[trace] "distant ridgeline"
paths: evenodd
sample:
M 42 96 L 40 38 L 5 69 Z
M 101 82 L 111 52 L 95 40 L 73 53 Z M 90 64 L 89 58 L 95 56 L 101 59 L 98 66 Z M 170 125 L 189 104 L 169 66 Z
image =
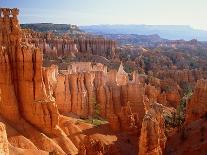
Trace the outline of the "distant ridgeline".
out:
M 31 29 L 38 32 L 52 32 L 61 34 L 65 33 L 74 34 L 80 34 L 84 32 L 82 31 L 81 31 L 77 25 L 65 24 L 61 24 L 45 23 L 37 23 L 33 24 L 20 24 L 21 28 L 26 29 Z
M 178 40 L 182 39 L 190 41 L 188 40 L 196 39 L 200 41 L 207 41 L 207 31 L 203 30 L 196 29 L 189 27 L 191 26 L 179 25 L 91 25 L 87 26 L 80 26 L 80 29 L 86 31 L 84 32 L 94 33 L 99 35 L 108 34 L 125 34 L 130 35 L 128 34 L 147 35 L 151 35 L 156 34 L 163 38 L 171 40 Z

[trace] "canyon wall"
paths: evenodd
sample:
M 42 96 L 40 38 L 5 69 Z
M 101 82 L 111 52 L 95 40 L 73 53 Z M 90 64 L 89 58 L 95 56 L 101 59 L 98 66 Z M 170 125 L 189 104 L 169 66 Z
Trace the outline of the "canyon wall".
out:
M 159 71 L 153 78 L 153 72 L 148 75 L 141 75 L 135 72 L 129 74 L 124 71 L 124 67 L 122 62 L 118 69 L 109 69 L 104 65 L 99 63 L 83 62 L 70 62 L 65 70 L 60 69 L 55 65 L 48 67 L 43 67 L 43 55 L 59 59 L 58 57 L 75 57 L 78 53 L 83 55 L 96 55 L 111 59 L 115 57 L 115 42 L 113 41 L 95 37 L 93 38 L 82 37 L 74 38 L 66 36 L 58 37 L 48 33 L 39 33 L 28 30 L 20 30 L 17 16 L 20 10 L 4 8 L 0 10 L 0 123 L 0 153 L 5 154 L 19 152 L 23 154 L 47 154 L 64 155 L 69 154 L 73 155 L 78 154 L 82 155 L 99 154 L 113 154 L 118 155 L 125 147 L 130 151 L 140 145 L 136 151 L 141 155 L 150 154 L 163 154 L 167 143 L 164 111 L 166 110 L 175 112 L 175 108 L 179 107 L 183 89 L 181 86 L 183 82 L 191 83 L 195 84 L 198 79 L 191 100 L 187 103 L 184 129 L 199 121 L 205 125 L 206 112 L 207 84 L 206 80 L 198 80 L 206 77 L 206 73 L 199 70 L 187 70 L 181 71 L 177 70 Z M 99 126 L 94 123 L 94 118 L 104 122 L 106 119 L 108 122 Z M 180 134 L 179 130 L 171 138 Z M 133 146 L 135 140 L 136 146 Z
M 186 114 L 185 123 L 188 124 L 192 123 L 192 122 L 206 117 L 207 115 L 207 81 L 205 80 L 199 80 L 197 83 L 192 96 L 190 100 L 187 104 L 186 110 Z
M 43 53 L 52 58 L 59 57 L 73 57 L 77 54 L 92 55 L 97 55 L 105 57 L 110 59 L 115 57 L 115 53 L 116 44 L 114 40 L 109 40 L 99 37 L 95 37 L 81 36 L 74 38 L 71 37 L 66 35 L 62 36 L 55 36 L 54 34 L 50 33 L 41 33 L 35 32 L 31 30 L 24 30 L 22 35 L 23 35 L 24 40 L 26 40 L 30 42 L 43 49 Z
M 206 132 L 207 124 L 206 118 L 207 110 L 206 102 L 207 96 L 207 81 L 203 79 L 202 80 L 198 80 L 195 86 L 192 96 L 188 99 L 186 104 L 185 121 L 178 131 L 168 137 L 168 141 L 167 141 L 165 150 L 165 154 L 170 154 L 174 155 L 181 154 L 196 154 L 205 155 L 207 150 L 207 146 L 206 144 L 207 140 L 207 136 Z
M 132 82 L 128 81 L 128 75 L 120 72 L 114 71 L 114 74 L 108 74 L 105 68 L 99 64 L 92 66 L 86 67 L 88 63 L 80 63 L 82 65 L 78 65 L 79 63 L 73 63 L 68 71 L 59 71 L 62 73 L 56 76 L 57 80 L 56 85 L 54 92 L 58 107 L 61 112 L 72 112 L 82 117 L 86 117 L 91 116 L 97 114 L 106 119 L 110 114 L 117 114 L 121 111 L 121 107 L 126 105 L 128 101 L 133 112 L 138 112 L 142 119 L 144 115 L 144 106 L 143 102 L 144 90 L 144 86 L 140 83 L 136 81 Z M 51 71 L 49 76 L 52 76 L 52 71 Z M 55 68 L 50 68 L 52 70 Z
M 161 79 L 172 79 L 178 83 L 178 84 L 182 84 L 184 82 L 188 82 L 189 84 L 193 83 L 195 84 L 197 80 L 204 79 L 202 78 L 207 78 L 207 72 L 202 71 L 197 69 L 192 70 L 188 70 L 187 69 L 183 70 L 165 70 L 157 72 L 155 76 L 156 76 Z
M 0 145 L 0 154 L 3 155 L 9 155 L 9 145 L 8 147 L 9 144 L 7 138 L 7 136 L 5 126 L 3 123 L 0 123 L 0 140 L 1 138 Z
M 41 50 L 27 43 L 21 41 L 21 30 L 19 26 L 17 16 L 19 12 L 18 9 L 9 9 L 5 8 L 0 10 L 2 12 L 0 20 L 0 38 L 1 43 L 0 52 L 0 69 L 1 73 L 0 78 L 0 92 L 1 97 L 0 104 L 0 113 L 4 120 L 7 120 L 10 124 L 16 128 L 18 132 L 29 138 L 30 141 L 43 150 L 49 151 L 54 151 L 60 154 L 66 154 L 65 152 L 72 154 L 76 154 L 78 150 L 68 137 L 64 133 L 59 126 L 59 120 L 60 116 L 58 110 L 55 100 L 46 90 L 49 90 L 43 78 L 42 71 L 42 54 Z M 57 143 L 52 140 L 52 136 L 60 138 Z
M 82 63 L 75 63 L 68 66 L 68 70 L 64 70 L 58 71 L 58 68 L 54 65 L 48 68 L 43 68 L 43 51 L 36 43 L 23 35 L 29 35 L 20 29 L 17 17 L 19 9 L 9 9 L 5 8 L 0 10 L 2 12 L 0 17 L 0 41 L 1 45 L 0 50 L 0 69 L 1 73 L 0 78 L 0 117 L 2 122 L 6 124 L 8 140 L 5 144 L 9 144 L 9 152 L 19 151 L 23 154 L 45 154 L 51 153 L 60 155 L 71 154 L 79 154 L 81 149 L 80 146 L 86 135 L 82 130 L 80 126 L 92 126 L 86 123 L 76 123 L 72 118 L 60 115 L 66 113 L 66 114 L 73 113 L 80 117 L 86 118 L 97 115 L 107 119 L 113 115 L 119 119 L 117 123 L 121 130 L 131 133 L 136 132 L 138 119 L 144 117 L 144 107 L 143 100 L 144 86 L 137 81 L 133 80 L 132 82 L 128 81 L 128 76 L 124 71 L 122 65 L 118 71 L 113 70 L 114 74 L 108 73 L 106 67 L 100 64 Z M 106 138 L 97 141 L 97 145 Z M 101 41 L 100 44 L 109 44 Z M 86 150 L 94 149 L 89 147 Z M 109 43 L 111 48 L 113 43 Z M 104 49 L 109 47 L 100 47 Z M 141 111 L 139 115 L 137 111 Z M 112 120 L 111 124 L 115 123 Z
M 165 144 L 167 139 L 165 135 L 165 131 L 164 118 L 162 114 L 163 110 L 163 109 L 162 105 L 155 103 L 150 105 L 149 104 L 149 109 L 146 109 L 146 113 L 143 119 L 142 125 L 140 138 L 139 141 L 139 155 L 159 155 L 163 154 L 163 150 L 165 149 Z

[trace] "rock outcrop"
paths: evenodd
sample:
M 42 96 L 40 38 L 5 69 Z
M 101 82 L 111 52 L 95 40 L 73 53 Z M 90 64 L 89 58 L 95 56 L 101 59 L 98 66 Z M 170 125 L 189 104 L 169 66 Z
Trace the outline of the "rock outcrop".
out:
M 137 80 L 129 81 L 127 73 L 119 72 L 114 71 L 114 73 L 110 72 L 106 72 L 107 69 L 99 64 L 93 65 L 86 63 L 73 63 L 68 69 L 67 71 L 59 71 L 62 73 L 54 76 L 56 83 L 52 84 L 54 89 L 53 89 L 57 103 L 59 111 L 62 113 L 69 113 L 71 112 L 81 117 L 86 118 L 91 116 L 98 115 L 104 118 L 108 118 L 114 115 L 113 114 L 117 115 L 121 112 L 121 108 L 126 105 L 129 101 L 131 109 L 133 113 L 138 113 L 141 120 L 144 115 L 144 105 L 143 101 L 144 91 L 144 87 Z M 51 78 L 55 71 L 48 72 L 48 76 Z M 121 77 L 125 76 L 125 79 L 121 81 Z M 50 69 L 53 70 L 54 66 Z
M 207 81 L 205 80 L 199 80 L 197 83 L 192 96 L 190 100 L 187 104 L 186 110 L 186 114 L 185 123 L 188 124 L 199 119 L 203 118 L 207 116 Z
M 207 124 L 206 118 L 207 114 L 207 85 L 207 81 L 202 79 L 203 80 L 198 80 L 192 95 L 187 101 L 186 105 L 185 120 L 184 124 L 183 124 L 182 128 L 169 137 L 169 138 L 166 145 L 165 154 L 170 154 L 174 155 L 181 154 L 196 154 L 205 155 L 207 150 L 207 136 L 206 132 Z
M 103 39 L 104 38 L 79 38 L 81 39 L 76 39 L 75 42 L 77 45 L 78 50 L 82 53 L 90 53 L 94 55 L 98 55 L 103 56 L 107 58 L 113 58 L 115 55 L 115 48 L 116 44 L 115 41 Z
M 78 54 L 83 54 L 83 55 L 87 54 L 92 55 L 97 55 L 105 57 L 110 59 L 115 57 L 115 49 L 116 45 L 115 41 L 102 38 L 95 37 L 81 36 L 74 39 L 69 36 L 57 36 L 51 33 L 47 33 L 35 32 L 31 30 L 24 30 L 22 35 L 24 40 L 26 40 L 43 49 L 43 53 L 47 55 L 48 58 L 67 57 L 75 57 L 77 53 Z
M 8 143 L 6 131 L 5 126 L 4 124 L 0 122 L 0 154 L 3 155 L 9 155 L 9 143 Z
M 0 13 L 0 121 L 6 125 L 0 124 L 0 154 L 9 154 L 34 155 L 39 154 L 46 155 L 50 154 L 59 155 L 83 155 L 112 154 L 117 155 L 123 153 L 135 154 L 136 150 L 141 155 L 157 155 L 164 154 L 164 150 L 169 153 L 171 145 L 165 146 L 167 141 L 166 134 L 169 138 L 169 144 L 173 144 L 173 148 L 178 146 L 171 141 L 180 142 L 177 137 L 189 134 L 195 136 L 200 129 L 200 142 L 196 136 L 197 148 L 193 150 L 195 142 L 184 142 L 182 153 L 204 153 L 206 144 L 205 135 L 207 108 L 207 80 L 199 80 L 207 77 L 204 62 L 201 69 L 193 69 L 191 62 L 186 61 L 177 65 L 170 52 L 162 52 L 158 49 L 154 50 L 137 47 L 130 52 L 130 46 L 122 47 L 117 51 L 115 42 L 101 37 L 90 36 L 85 34 L 75 35 L 56 35 L 52 33 L 40 33 L 29 30 L 21 30 L 17 18 L 19 9 L 2 8 Z M 175 113 L 175 107 L 179 113 L 181 107 L 183 117 L 186 111 L 185 123 L 181 129 L 181 122 L 178 130 L 165 128 L 165 122 L 171 120 Z M 195 87 L 193 95 L 186 107 L 182 99 L 187 99 L 188 87 Z M 177 53 L 174 56 L 180 60 L 184 59 L 186 55 Z M 204 61 L 197 58 L 195 63 Z M 168 136 L 168 130 L 174 131 Z M 196 125 L 203 125 L 197 129 Z M 175 153 L 180 151 L 175 149 Z M 83 60 L 83 62 L 75 62 Z
M 21 152 L 24 154 L 46 154 L 50 153 L 63 155 L 68 154 L 77 154 L 82 151 L 79 147 L 87 133 L 81 129 L 87 123 L 77 123 L 71 118 L 61 115 L 62 114 L 70 115 L 72 113 L 82 118 L 86 118 L 94 116 L 110 119 L 114 116 L 112 123 L 116 123 L 114 129 L 125 131 L 133 134 L 137 131 L 138 118 L 143 118 L 144 114 L 144 102 L 143 104 L 144 86 L 134 79 L 131 81 L 128 80 L 128 75 L 123 69 L 122 65 L 118 71 L 113 71 L 113 74 L 108 74 L 105 66 L 100 64 L 82 63 L 74 63 L 65 70 L 58 71 L 58 69 L 54 64 L 50 67 L 42 67 L 43 63 L 43 54 L 44 50 L 43 41 L 33 39 L 29 36 L 21 37 L 24 35 L 30 35 L 20 29 L 17 17 L 18 13 L 18 9 L 1 9 L 2 12 L 0 20 L 0 41 L 1 45 L 0 50 L 0 116 L 8 128 L 9 141 L 8 144 L 11 152 Z M 99 49 L 100 44 L 101 52 L 105 51 L 106 56 L 113 56 L 114 43 L 109 41 L 102 40 L 100 41 L 91 41 L 81 42 L 81 44 L 87 44 L 87 49 L 81 49 L 83 53 L 88 51 L 90 47 L 93 54 L 103 54 L 95 51 Z M 104 146 L 105 150 L 101 150 L 102 146 L 102 142 L 106 141 L 107 136 L 103 136 L 101 140 L 97 140 L 92 147 L 89 140 L 86 145 L 87 154 L 91 154 L 90 150 L 101 153 L 105 153 L 110 150 L 109 146 Z M 62 55 L 61 46 L 56 55 Z M 112 131 L 108 129 L 109 134 Z M 129 105 L 125 104 L 129 101 Z M 118 152 L 115 148 L 114 152 Z M 96 42 L 98 45 L 96 48 Z M 85 45 L 81 45 L 80 48 Z
M 59 126 L 59 114 L 57 106 L 53 97 L 45 90 L 50 90 L 46 86 L 42 73 L 42 54 L 40 49 L 36 48 L 29 44 L 21 41 L 21 31 L 19 27 L 17 16 L 19 11 L 16 9 L 9 9 L 5 8 L 0 10 L 3 12 L 3 17 L 1 16 L 0 32 L 1 36 L 0 59 L 1 66 L 0 69 L 1 73 L 0 78 L 0 87 L 1 93 L 0 108 L 1 106 L 0 112 L 1 116 L 7 120 L 20 131 L 23 135 L 27 137 L 36 145 L 41 149 L 49 152 L 53 150 L 54 151 L 60 154 L 77 154 L 77 149 L 71 141 L 62 131 Z M 54 136 L 60 137 L 59 142 L 55 142 L 50 138 Z M 68 144 L 63 147 L 63 143 L 68 143 Z M 33 133 L 31 136 L 31 132 Z M 48 136 L 44 135 L 47 134 Z
M 161 79 L 174 79 L 172 80 L 178 83 L 178 84 L 182 84 L 184 82 L 188 82 L 189 84 L 192 83 L 196 83 L 196 81 L 207 77 L 207 73 L 202 71 L 198 69 L 190 70 L 184 69 L 186 70 L 177 70 L 174 69 L 170 70 L 162 70 L 158 72 L 157 72 L 155 76 L 156 76 Z
M 161 105 L 157 103 L 153 103 L 147 110 L 142 123 L 141 133 L 139 141 L 139 155 L 159 155 L 163 154 L 163 149 L 164 151 L 166 141 L 165 130 L 164 119 L 162 115 L 163 108 L 162 105 Z

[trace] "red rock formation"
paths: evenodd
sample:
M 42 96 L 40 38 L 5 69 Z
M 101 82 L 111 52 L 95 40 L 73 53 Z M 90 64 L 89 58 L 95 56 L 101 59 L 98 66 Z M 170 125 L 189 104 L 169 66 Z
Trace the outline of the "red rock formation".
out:
M 27 30 L 25 29 L 22 34 L 23 40 L 32 43 L 36 46 L 40 47 L 43 51 L 44 54 L 48 54 L 46 55 L 51 58 L 69 56 L 74 57 L 78 50 L 75 43 L 74 44 L 74 40 L 68 37 L 62 37 L 54 36 L 53 34 L 49 33 L 45 33 L 35 32 L 31 30 Z
M 88 53 L 90 54 L 103 56 L 107 58 L 113 58 L 115 55 L 115 46 L 116 46 L 114 41 L 110 40 L 106 40 L 102 38 L 91 38 L 87 39 L 83 38 L 79 38 L 81 39 L 76 39 L 75 42 L 77 45 L 78 51 L 82 53 Z
M 80 148 L 80 153 L 78 154 L 83 155 L 93 155 L 104 154 L 104 144 L 100 142 L 102 141 L 97 141 L 92 138 L 89 136 L 87 137 L 85 137 L 82 146 L 80 146 L 81 150 Z
M 194 121 L 190 124 L 184 127 L 186 128 L 182 130 L 182 132 L 176 134 L 169 138 L 166 144 L 166 147 L 165 154 L 170 154 L 174 155 L 181 154 L 185 155 L 186 154 L 195 155 L 199 154 L 200 155 L 205 155 L 207 150 L 207 146 L 206 142 L 207 136 L 205 130 L 207 127 L 207 125 L 206 120 L 202 119 L 196 121 Z
M 207 125 L 206 118 L 207 110 L 206 106 L 207 94 L 207 81 L 205 80 L 198 80 L 194 90 L 193 94 L 190 99 L 191 100 L 188 100 L 186 105 L 185 122 L 183 126 L 181 131 L 176 132 L 167 139 L 169 139 L 167 142 L 165 153 L 168 154 L 168 153 L 173 154 L 199 154 L 203 155 L 206 154 L 207 148 L 206 141 L 207 143 L 207 135 L 205 129 L 206 131 Z
M 67 75 L 58 75 L 57 78 L 57 82 L 55 90 L 55 96 L 59 111 L 62 113 L 66 113 L 71 111 L 72 110 L 71 99 L 71 95 L 69 82 L 68 78 L 70 77 Z
M 0 113 L 3 117 L 16 127 L 23 135 L 27 137 L 39 148 L 43 150 L 50 151 L 54 150 L 58 153 L 63 154 L 68 153 L 72 154 L 76 154 L 78 150 L 70 140 L 62 131 L 59 126 L 59 115 L 58 111 L 57 106 L 54 99 L 51 95 L 47 93 L 49 89 L 45 83 L 42 73 L 42 58 L 41 51 L 37 49 L 26 43 L 22 43 L 20 39 L 20 30 L 17 18 L 18 13 L 18 9 L 3 9 L 3 17 L 0 30 L 3 38 L 1 43 L 0 52 L 0 60 L 1 65 L 0 69 L 3 74 L 0 75 L 0 82 L 1 96 L 0 107 L 1 105 Z M 50 136 L 59 136 L 60 138 L 59 142 L 56 143 L 50 138 L 43 134 L 45 133 Z M 67 145 L 63 146 L 64 143 L 68 143 Z M 38 132 L 42 131 L 43 133 Z
M 0 154 L 3 155 L 9 155 L 9 145 L 8 147 L 9 144 L 7 138 L 7 136 L 5 126 L 4 124 L 0 122 L 0 140 L 1 138 L 0 145 Z
M 188 71 L 172 71 L 166 72 L 159 71 L 156 76 L 161 78 L 153 78 L 153 72 L 149 71 L 149 76 L 140 76 L 136 73 L 131 74 L 133 79 L 129 80 L 129 75 L 124 70 L 121 63 L 118 71 L 114 70 L 107 72 L 107 68 L 101 64 L 83 63 L 71 63 L 67 70 L 60 70 L 55 66 L 43 68 L 43 52 L 48 56 L 61 57 L 73 56 L 78 52 L 81 54 L 90 54 L 113 58 L 115 53 L 115 42 L 99 38 L 81 38 L 75 40 L 65 37 L 56 38 L 47 34 L 31 32 L 22 32 L 19 26 L 17 18 L 18 10 L 3 9 L 3 17 L 0 13 L 0 99 L 0 120 L 6 124 L 8 137 L 8 145 L 11 152 L 19 151 L 25 154 L 46 154 L 51 153 L 64 155 L 67 154 L 119 154 L 115 145 L 123 145 L 123 139 L 117 138 L 118 136 L 122 136 L 122 132 L 128 136 L 124 146 L 130 148 L 132 143 L 130 135 L 135 137 L 141 133 L 139 145 L 139 154 L 162 154 L 165 147 L 166 138 L 164 132 L 165 128 L 162 114 L 163 106 L 154 102 L 158 102 L 164 105 L 176 107 L 180 101 L 181 90 L 177 83 L 188 82 L 195 82 L 196 80 L 206 76 L 198 70 Z M 206 81 L 200 80 L 197 85 L 193 96 L 187 107 L 186 124 L 196 121 L 206 115 L 206 109 L 205 105 L 207 86 Z M 81 122 L 80 118 L 90 118 L 94 116 L 103 117 L 110 123 L 96 128 L 91 124 Z M 108 142 L 107 136 L 113 136 L 113 141 Z M 96 132 L 101 132 L 96 137 L 90 136 Z M 3 133 L 3 139 L 5 139 L 7 133 Z M 129 62 L 132 66 L 137 64 Z M 176 75 L 179 79 L 174 79 Z M 0 152 L 2 147 L 0 142 Z M 108 128 L 111 127 L 112 131 Z
M 179 84 L 181 84 L 183 82 L 194 83 L 198 80 L 204 78 L 206 78 L 207 77 L 207 73 L 206 72 L 202 72 L 201 70 L 196 69 L 194 70 L 161 70 L 158 72 L 157 72 L 155 76 L 159 77 L 160 79 L 164 78 L 165 79 L 169 79 L 169 78 L 178 83 Z
M 116 81 L 118 85 L 126 85 L 128 81 L 128 75 L 124 70 L 123 65 L 121 64 L 116 75 Z
M 143 119 L 142 125 L 140 138 L 139 143 L 139 155 L 147 155 L 145 154 L 153 155 L 157 155 L 164 154 L 162 153 L 165 147 L 166 140 L 165 131 L 164 133 L 165 128 L 164 123 L 164 119 L 162 115 L 162 111 L 163 111 L 162 105 L 155 103 L 153 104 L 152 104 L 146 113 Z
M 80 150 L 79 155 L 98 155 L 107 154 L 116 155 L 120 154 L 116 146 L 114 145 L 112 140 L 110 139 L 107 140 L 109 141 L 105 141 L 103 136 L 99 136 L 96 134 L 93 135 L 84 137 L 83 143 L 80 144 Z
M 144 116 L 145 113 L 144 108 L 144 100 L 145 88 L 141 85 L 143 84 L 137 83 L 128 83 L 127 85 L 123 85 L 121 88 L 121 95 L 120 95 L 121 97 L 122 103 L 123 101 L 122 105 L 127 104 L 125 103 L 129 102 L 132 112 L 138 113 L 140 121 L 141 120 L 142 120 Z
M 4 62 L 6 62 L 10 69 L 7 71 L 11 73 L 11 78 L 14 82 L 15 94 L 17 100 L 21 106 L 21 111 L 26 120 L 33 124 L 39 128 L 41 128 L 47 132 L 51 132 L 58 120 L 58 114 L 57 110 L 55 111 L 54 99 L 46 94 L 45 89 L 45 85 L 42 76 L 42 59 L 41 50 L 33 48 L 27 45 L 23 46 L 20 45 L 20 40 L 16 38 L 20 38 L 20 31 L 17 18 L 18 11 L 16 10 L 11 12 L 15 16 L 8 18 L 4 13 L 4 18 L 11 21 L 11 23 L 4 23 L 6 28 L 10 28 L 10 32 L 6 31 L 6 29 L 2 30 L 3 34 L 9 36 L 6 41 L 3 45 L 6 47 L 5 51 L 5 55 L 8 54 L 8 60 Z M 32 112 L 35 108 L 38 111 Z M 50 114 L 49 111 L 55 112 Z M 44 113 L 43 111 L 44 108 Z
M 169 106 L 176 108 L 180 102 L 181 96 L 180 94 L 181 90 L 180 86 L 175 82 L 171 79 L 166 79 L 161 81 L 161 86 L 160 86 L 164 93 L 166 98 L 167 104 Z
M 121 130 L 126 131 L 130 133 L 134 133 L 133 134 L 137 132 L 135 132 L 137 129 L 137 118 L 134 117 L 137 116 L 133 114 L 131 109 L 130 106 L 131 105 L 125 105 L 127 106 L 123 106 L 120 113 L 118 115 L 120 123 L 120 126 Z
M 197 83 L 192 96 L 190 100 L 187 104 L 186 110 L 186 114 L 185 123 L 188 124 L 201 118 L 206 116 L 207 114 L 207 82 L 206 80 L 199 80 Z
M 112 114 L 108 116 L 108 120 L 110 125 L 110 127 L 112 130 L 113 131 L 120 131 L 120 123 L 119 118 L 116 114 Z
M 61 74 L 56 76 L 57 82 L 54 92 L 59 110 L 64 113 L 68 113 L 72 112 L 77 115 L 83 117 L 87 117 L 91 116 L 98 115 L 104 118 L 108 118 L 113 114 L 119 114 L 121 110 L 121 107 L 125 105 L 129 101 L 132 108 L 132 112 L 138 112 L 141 119 L 143 118 L 144 114 L 144 105 L 143 101 L 144 91 L 144 87 L 137 81 L 132 81 L 128 82 L 128 78 L 124 83 L 120 83 L 120 80 L 116 81 L 120 75 L 119 73 L 115 72 L 114 77 L 113 83 L 111 74 L 107 74 L 104 67 L 100 67 L 90 66 L 91 64 L 84 66 L 84 63 L 76 63 L 71 66 L 68 71 L 61 71 Z
M 155 102 L 157 102 L 158 97 L 160 94 L 160 90 L 155 88 L 155 87 L 150 85 L 146 85 L 145 88 L 145 93 L 150 101 L 150 103 Z
M 68 36 L 55 36 L 54 34 L 48 33 L 40 33 L 34 32 L 30 30 L 24 30 L 22 35 L 24 39 L 30 42 L 43 49 L 44 54 L 51 58 L 60 57 L 69 57 L 67 56 L 74 57 L 77 53 L 82 54 L 87 54 L 103 56 L 107 58 L 114 58 L 115 54 L 115 49 L 116 45 L 115 41 L 109 40 L 107 40 L 103 38 L 85 37 L 83 36 L 79 38 L 73 39 Z

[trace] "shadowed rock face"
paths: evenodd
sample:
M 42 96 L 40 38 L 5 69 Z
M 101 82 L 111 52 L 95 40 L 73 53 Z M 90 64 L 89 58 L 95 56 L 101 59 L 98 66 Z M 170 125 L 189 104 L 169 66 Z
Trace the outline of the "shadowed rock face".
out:
M 163 154 L 163 149 L 164 151 L 166 141 L 167 139 L 164 132 L 165 130 L 164 119 L 162 115 L 163 108 L 162 105 L 155 103 L 153 103 L 147 110 L 145 115 L 143 119 L 142 125 L 140 138 L 139 143 L 139 155 L 158 155 Z
M 97 55 L 105 57 L 110 59 L 114 58 L 116 45 L 115 41 L 102 38 L 94 37 L 90 37 L 84 36 L 78 37 L 74 39 L 67 36 L 59 36 L 59 38 L 50 33 L 42 33 L 34 32 L 30 30 L 24 30 L 23 39 L 35 44 L 37 46 L 42 48 L 44 53 L 45 54 L 50 57 L 75 57 L 76 54 L 80 54 Z
M 188 69 L 182 70 L 178 70 L 172 69 L 174 70 L 162 70 L 156 73 L 156 76 L 160 78 L 171 79 L 173 79 L 173 81 L 176 81 L 179 85 L 183 83 L 181 82 L 193 83 L 197 82 L 196 81 L 207 77 L 207 73 L 203 71 L 195 69 L 193 70 L 186 70 Z
M 207 81 L 205 80 L 199 80 L 196 85 L 194 92 L 188 104 L 187 105 L 186 112 L 186 116 L 185 123 L 188 124 L 192 123 L 194 121 L 198 120 L 207 116 Z
M 207 96 L 207 81 L 205 80 L 198 80 L 196 84 L 193 94 L 187 104 L 186 108 L 185 121 L 181 131 L 176 132 L 172 135 L 168 137 L 168 140 L 166 146 L 165 153 L 174 155 L 181 154 L 198 154 L 205 155 L 207 150 L 206 144 L 207 140 L 206 128 L 207 128 L 206 114 L 207 110 L 206 102 Z
M 98 55 L 103 56 L 107 58 L 113 58 L 115 55 L 115 46 L 116 46 L 115 42 L 111 40 L 106 40 L 101 38 L 97 38 L 93 39 L 94 38 L 90 39 L 79 39 L 75 40 L 75 42 L 77 45 L 78 50 L 82 53 L 90 53 L 94 55 Z

